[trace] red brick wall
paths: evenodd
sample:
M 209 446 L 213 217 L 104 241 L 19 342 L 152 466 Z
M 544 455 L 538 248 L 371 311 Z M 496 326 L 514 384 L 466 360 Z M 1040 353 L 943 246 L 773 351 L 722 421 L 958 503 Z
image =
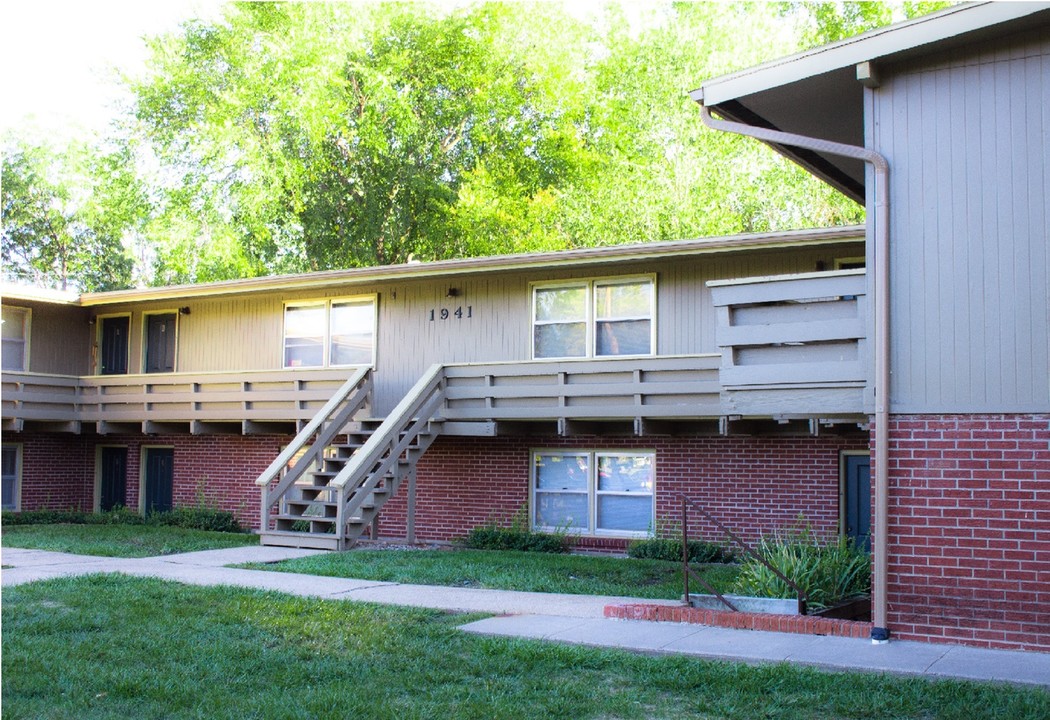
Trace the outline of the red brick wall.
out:
M 893 416 L 890 427 L 888 624 L 894 637 L 1002 648 L 1050 650 L 1050 416 L 1012 415 L 955 415 L 951 416 Z
M 416 534 L 419 541 L 447 541 L 462 537 L 472 528 L 493 521 L 506 524 L 518 510 L 528 505 L 530 450 L 538 448 L 655 450 L 657 523 L 677 524 L 681 514 L 674 495 L 682 492 L 705 506 L 712 515 L 748 539 L 794 524 L 801 513 L 817 533 L 828 535 L 838 533 L 839 451 L 865 448 L 867 442 L 833 437 L 821 438 L 599 438 L 595 437 L 545 438 L 439 438 L 418 465 L 416 513 Z M 406 498 L 403 492 L 385 506 L 380 521 L 380 537 L 405 537 Z M 712 540 L 722 539 L 720 531 L 691 513 L 690 528 Z M 628 540 L 602 538 L 582 541 L 583 546 L 623 550 Z
M 186 436 L 116 436 L 23 433 L 5 441 L 23 443 L 22 510 L 43 508 L 92 510 L 94 505 L 95 465 L 96 447 L 102 445 L 120 446 L 128 448 L 127 485 L 127 506 L 136 510 L 139 505 L 140 458 L 142 446 L 174 447 L 174 470 L 173 501 L 176 506 L 196 506 L 202 502 L 233 512 L 244 527 L 256 527 L 258 523 L 259 491 L 253 481 L 278 454 L 289 438 L 281 436 Z

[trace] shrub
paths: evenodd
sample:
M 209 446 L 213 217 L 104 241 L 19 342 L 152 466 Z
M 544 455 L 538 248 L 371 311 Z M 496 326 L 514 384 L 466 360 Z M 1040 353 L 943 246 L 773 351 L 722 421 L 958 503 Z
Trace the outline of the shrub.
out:
M 38 510 L 17 512 L 11 511 L 3 511 L 0 515 L 0 523 L 6 526 L 67 523 L 68 524 L 87 524 L 88 514 L 80 511 L 72 510 L 55 510 L 46 509 Z
M 807 594 L 809 606 L 815 608 L 828 607 L 850 597 L 870 592 L 870 556 L 856 547 L 850 537 L 823 544 L 806 529 L 800 532 L 791 532 L 784 536 L 776 535 L 772 538 L 763 538 L 754 548 L 764 559 L 797 584 Z M 744 595 L 778 598 L 792 598 L 796 596 L 795 591 L 766 567 L 749 556 L 743 564 L 733 592 Z
M 680 562 L 682 558 L 682 544 L 681 539 L 669 538 L 651 538 L 631 542 L 628 546 L 627 553 L 629 557 L 641 559 L 650 559 Z M 731 563 L 735 560 L 733 552 L 719 544 L 698 540 L 688 541 L 689 563 Z
M 99 525 L 138 525 L 145 524 L 174 526 L 183 528 L 229 532 L 243 532 L 232 513 L 211 508 L 195 507 L 176 508 L 170 511 L 153 513 L 146 518 L 123 506 L 118 506 L 109 511 L 98 513 L 89 513 L 73 510 L 38 510 L 18 512 L 4 511 L 0 520 L 5 525 L 76 524 Z
M 151 513 L 147 520 L 150 524 L 172 526 L 190 529 L 225 532 L 244 532 L 231 512 L 205 507 L 179 507 L 165 512 Z
M 528 526 L 527 512 L 523 506 L 514 516 L 509 527 L 500 527 L 494 521 L 482 526 L 473 528 L 462 541 L 463 546 L 473 549 L 494 550 L 515 550 L 552 553 L 568 553 L 574 542 L 573 537 L 561 530 L 551 533 L 540 533 L 531 531 Z

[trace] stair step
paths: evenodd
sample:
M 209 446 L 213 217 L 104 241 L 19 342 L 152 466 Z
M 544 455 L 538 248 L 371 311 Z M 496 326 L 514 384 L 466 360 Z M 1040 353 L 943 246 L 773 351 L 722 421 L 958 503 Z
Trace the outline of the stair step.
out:
M 260 543 L 265 546 L 295 547 L 302 548 L 332 550 L 340 550 L 340 541 L 334 534 L 322 533 L 313 533 L 277 530 L 260 531 Z

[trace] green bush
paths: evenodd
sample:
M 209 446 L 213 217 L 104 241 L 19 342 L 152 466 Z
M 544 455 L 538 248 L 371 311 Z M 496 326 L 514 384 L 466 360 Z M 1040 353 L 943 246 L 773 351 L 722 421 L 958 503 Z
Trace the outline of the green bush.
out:
M 552 553 L 567 553 L 571 548 L 573 543 L 571 537 L 564 533 L 540 533 L 514 528 L 497 527 L 493 524 L 472 529 L 463 541 L 466 548 L 488 550 L 515 550 Z
M 760 540 L 755 549 L 764 559 L 797 584 L 807 594 L 809 607 L 817 609 L 831 606 L 849 597 L 870 593 L 870 555 L 855 546 L 851 538 L 841 538 L 835 542 L 822 543 L 807 529 Z M 743 564 L 733 592 L 744 595 L 777 598 L 794 598 L 796 594 L 794 590 L 758 561 L 748 557 Z
M 650 538 L 631 542 L 628 546 L 627 553 L 629 557 L 641 559 L 650 559 L 680 562 L 682 558 L 682 544 L 681 539 L 668 538 Z M 719 544 L 698 540 L 688 541 L 689 563 L 732 563 L 735 558 L 731 550 Z
M 199 507 L 176 508 L 171 511 L 152 513 L 146 518 L 125 507 L 119 506 L 109 511 L 98 513 L 89 513 L 73 510 L 38 510 L 18 512 L 4 511 L 0 517 L 0 521 L 4 525 L 77 524 L 96 525 L 138 525 L 145 524 L 174 526 L 183 528 L 229 532 L 243 532 L 232 513 L 211 508 Z
M 149 515 L 147 520 L 150 524 L 172 526 L 190 529 L 224 532 L 244 532 L 231 512 L 205 507 L 178 507 L 169 511 L 153 513 Z
M 466 548 L 485 550 L 514 550 L 550 553 L 566 553 L 570 551 L 575 539 L 563 530 L 559 530 L 552 533 L 538 533 L 530 530 L 527 510 L 523 505 L 513 516 L 509 527 L 500 526 L 494 521 L 473 529 L 468 534 L 461 542 Z

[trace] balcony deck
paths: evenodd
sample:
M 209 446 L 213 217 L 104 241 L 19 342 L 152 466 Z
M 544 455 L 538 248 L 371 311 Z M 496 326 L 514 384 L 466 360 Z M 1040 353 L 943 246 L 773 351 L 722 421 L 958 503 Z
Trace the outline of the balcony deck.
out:
M 491 435 L 534 433 L 581 434 L 724 434 L 753 431 L 757 424 L 787 426 L 788 431 L 817 432 L 822 425 L 866 423 L 865 398 L 867 359 L 864 270 L 709 282 L 718 317 L 716 337 L 721 353 L 672 356 L 455 364 L 443 366 L 442 404 L 438 413 L 448 434 Z M 28 427 L 54 431 L 81 432 L 85 425 L 101 434 L 122 433 L 293 433 L 305 425 L 351 374 L 348 369 L 289 369 L 276 371 L 71 377 L 7 371 L 2 376 L 2 427 L 16 433 Z

